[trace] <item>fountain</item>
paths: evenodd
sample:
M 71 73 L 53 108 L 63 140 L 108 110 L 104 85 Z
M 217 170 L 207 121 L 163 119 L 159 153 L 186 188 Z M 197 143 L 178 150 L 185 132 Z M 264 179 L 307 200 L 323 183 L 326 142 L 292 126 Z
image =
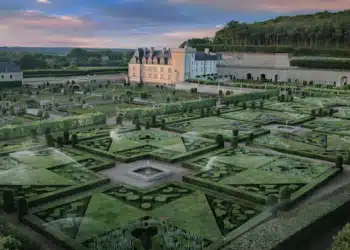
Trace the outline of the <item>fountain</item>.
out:
M 134 178 L 139 179 L 143 181 L 150 182 L 172 175 L 172 171 L 168 169 L 158 166 L 152 166 L 149 160 L 146 161 L 146 166 L 141 167 L 137 167 L 130 169 L 127 173 L 127 175 Z

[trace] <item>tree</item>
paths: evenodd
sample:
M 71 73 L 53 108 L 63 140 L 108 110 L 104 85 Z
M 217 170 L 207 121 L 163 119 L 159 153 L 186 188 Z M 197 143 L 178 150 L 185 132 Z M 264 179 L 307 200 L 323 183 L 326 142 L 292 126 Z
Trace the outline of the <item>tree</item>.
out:
M 316 110 L 312 109 L 311 112 L 311 116 L 314 117 L 316 116 Z
M 318 116 L 321 117 L 323 116 L 323 110 L 324 109 L 320 108 L 318 110 Z
M 220 109 L 216 109 L 216 116 L 219 117 L 221 113 L 221 110 Z
M 248 142 L 246 143 L 251 144 L 253 142 L 254 138 L 254 133 L 250 132 L 248 135 Z
M 14 191 L 11 189 L 5 189 L 3 192 L 2 196 L 3 198 L 3 207 L 5 212 L 7 213 L 11 213 L 15 211 L 15 198 Z
M 66 146 L 67 145 L 69 144 L 70 134 L 68 130 L 65 130 L 63 133 L 63 142 Z
M 242 105 L 243 109 L 247 109 L 247 104 L 244 102 Z
M 165 127 L 165 123 L 166 125 L 165 119 L 161 119 L 161 129 L 164 129 Z
M 206 115 L 207 117 L 211 116 L 211 109 L 210 108 L 206 108 Z
M 39 110 L 37 114 L 37 116 L 41 118 L 42 116 L 43 118 L 43 111 L 41 110 Z
M 156 127 L 157 125 L 157 119 L 155 114 L 154 113 L 151 117 L 151 125 L 152 127 Z
M 193 108 L 190 104 L 188 107 L 188 113 L 193 113 Z
M 118 114 L 116 118 L 116 124 L 118 125 L 122 125 L 123 121 L 123 119 L 122 115 Z
M 259 104 L 260 109 L 263 109 L 264 105 L 264 101 L 262 99 Z
M 139 117 L 137 113 L 134 113 L 132 119 L 132 124 L 135 124 L 137 122 L 135 121 L 139 119 Z
M 348 223 L 347 223 L 342 230 L 338 232 L 336 237 L 334 237 L 334 239 L 331 250 L 342 250 L 349 249 L 350 243 L 350 224 Z
M 201 108 L 200 113 L 201 118 L 205 117 L 205 112 L 204 108 Z
M 50 118 L 50 116 L 49 112 L 45 111 L 43 115 L 44 118 L 46 119 Z
M 331 109 L 329 109 L 329 114 L 328 112 L 329 117 L 332 117 L 334 113 L 334 111 L 331 107 Z
M 36 142 L 37 138 L 37 130 L 35 129 L 31 129 L 31 136 L 33 141 Z
M 254 109 L 256 108 L 256 103 L 257 102 L 253 101 L 251 103 L 251 108 Z
M 78 136 L 75 132 L 72 136 L 72 147 L 75 147 L 78 143 Z
M 224 138 L 222 134 L 217 134 L 215 140 L 216 144 L 220 146 L 220 147 L 224 147 L 224 142 L 225 144 Z

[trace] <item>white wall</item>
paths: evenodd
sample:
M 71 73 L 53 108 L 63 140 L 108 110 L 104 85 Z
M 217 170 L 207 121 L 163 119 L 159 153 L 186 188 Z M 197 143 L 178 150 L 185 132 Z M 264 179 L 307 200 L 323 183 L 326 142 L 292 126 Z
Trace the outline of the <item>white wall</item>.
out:
M 23 73 L 21 72 L 13 72 L 15 73 L 9 72 L 3 72 L 5 73 L 0 73 L 0 82 L 18 81 L 22 81 L 23 77 Z
M 350 84 L 350 71 L 330 70 L 305 69 L 295 68 L 278 69 L 276 68 L 241 68 L 232 66 L 230 67 L 222 67 L 218 66 L 218 75 L 232 75 L 239 79 L 247 79 L 247 74 L 250 73 L 254 80 L 261 79 L 261 74 L 265 74 L 267 79 L 275 80 L 275 75 L 279 76 L 278 77 L 278 81 L 287 82 L 289 78 L 293 83 L 296 79 L 300 82 L 305 81 L 314 81 L 315 84 L 321 83 L 322 84 L 333 84 L 335 81 L 337 85 L 343 85 L 342 78 L 347 77 L 348 79 L 347 84 Z
M 278 67 L 282 68 L 291 66 L 290 65 L 290 60 L 288 54 L 279 54 L 259 53 L 227 53 L 223 55 L 224 59 L 224 64 L 231 65 L 235 65 L 255 67 Z

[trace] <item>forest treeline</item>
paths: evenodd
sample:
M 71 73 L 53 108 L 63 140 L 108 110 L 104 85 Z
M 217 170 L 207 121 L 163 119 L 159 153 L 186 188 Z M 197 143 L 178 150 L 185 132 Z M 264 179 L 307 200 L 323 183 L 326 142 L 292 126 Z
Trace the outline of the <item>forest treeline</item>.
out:
M 211 48 L 215 51 L 241 51 L 247 49 L 254 50 L 250 47 L 256 47 L 259 52 L 264 52 L 265 48 L 269 52 L 276 50 L 282 50 L 282 52 L 292 53 L 301 48 L 307 52 L 303 54 L 312 54 L 312 51 L 320 50 L 327 54 L 327 50 L 344 51 L 350 48 L 350 10 L 346 10 L 334 13 L 326 11 L 308 15 L 282 16 L 262 22 L 257 22 L 249 24 L 235 21 L 228 22 L 222 29 L 218 30 L 213 38 L 206 37 L 204 38 L 194 38 L 189 40 L 191 46 L 201 50 L 206 46 Z M 185 46 L 183 42 L 180 47 Z

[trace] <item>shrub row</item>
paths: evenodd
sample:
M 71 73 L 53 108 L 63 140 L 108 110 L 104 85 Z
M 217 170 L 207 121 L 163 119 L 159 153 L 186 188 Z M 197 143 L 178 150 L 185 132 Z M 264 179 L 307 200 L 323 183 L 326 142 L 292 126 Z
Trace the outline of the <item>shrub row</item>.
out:
M 7 125 L 0 128 L 0 140 L 7 140 L 16 138 L 25 137 L 31 134 L 34 129 L 37 134 L 44 134 L 47 129 L 50 129 L 51 132 L 59 132 L 59 131 L 75 129 L 83 127 L 104 124 L 106 123 L 106 115 L 102 113 L 99 112 L 83 115 L 66 117 L 54 120 L 48 120 L 36 121 L 15 125 Z
M 262 98 L 267 96 L 271 97 L 276 96 L 279 94 L 279 90 L 273 89 L 275 90 L 271 90 L 259 92 L 253 92 L 245 93 L 237 95 L 225 96 L 225 100 L 229 102 L 229 103 L 233 103 L 236 101 L 242 102 L 246 101 L 262 99 Z
M 324 69 L 334 69 L 349 70 L 350 68 L 350 60 L 309 60 L 301 59 L 297 59 L 295 60 L 291 60 L 290 64 L 292 65 L 290 66 L 295 66 L 305 68 Z
M 79 76 L 84 75 L 84 76 L 88 75 L 101 74 L 114 74 L 118 73 L 127 72 L 128 68 L 126 67 L 122 67 L 124 68 L 111 68 L 109 69 L 105 68 L 99 69 L 95 69 L 83 70 L 85 69 L 79 70 L 37 70 L 23 71 L 23 78 L 40 77 L 46 77 L 53 76 L 51 77 L 68 76 Z
M 135 114 L 136 114 L 140 117 L 148 117 L 154 114 L 167 114 L 179 112 L 183 111 L 186 107 L 186 109 L 191 106 L 194 109 L 209 107 L 216 105 L 216 99 L 203 99 L 201 100 L 192 100 L 174 103 L 170 103 L 161 105 L 161 107 L 151 108 L 152 107 L 142 108 L 131 108 L 121 110 L 126 113 L 123 115 L 127 118 L 132 119 Z

